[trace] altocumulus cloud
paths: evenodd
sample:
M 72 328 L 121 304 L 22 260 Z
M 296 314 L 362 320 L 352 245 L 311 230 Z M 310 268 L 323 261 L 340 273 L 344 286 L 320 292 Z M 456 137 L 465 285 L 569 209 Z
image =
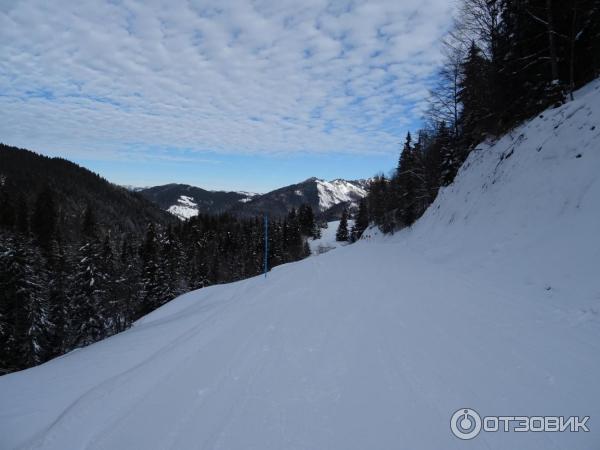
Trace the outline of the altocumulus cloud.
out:
M 333 152 L 371 153 L 397 151 L 400 134 L 420 115 L 428 83 L 440 58 L 438 41 L 450 24 L 452 3 L 447 0 L 389 0 L 369 1 L 274 0 L 260 1 L 232 0 L 204 1 L 116 0 L 104 1 L 38 0 L 0 1 L 0 141 L 64 155 L 116 159 L 158 148 L 191 151 L 256 153 Z

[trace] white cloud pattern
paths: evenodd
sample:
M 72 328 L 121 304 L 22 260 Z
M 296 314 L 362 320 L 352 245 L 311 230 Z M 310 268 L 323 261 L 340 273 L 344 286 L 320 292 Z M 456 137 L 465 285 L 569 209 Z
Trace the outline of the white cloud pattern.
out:
M 349 152 L 353 153 L 396 152 L 403 132 L 420 116 L 429 81 L 440 59 L 439 40 L 451 22 L 452 3 L 445 0 L 392 0 L 362 1 L 280 0 L 258 1 L 233 0 L 207 1 L 116 0 L 106 1 L 38 0 L 0 1 L 0 141 L 67 155 L 114 158 L 143 155 L 155 149 L 179 149 L 225 153 Z

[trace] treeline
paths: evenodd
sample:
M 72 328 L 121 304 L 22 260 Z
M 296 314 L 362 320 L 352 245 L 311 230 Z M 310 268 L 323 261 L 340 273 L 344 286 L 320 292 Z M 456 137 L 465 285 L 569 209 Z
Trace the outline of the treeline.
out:
M 431 92 L 425 120 L 426 126 L 412 136 L 408 132 L 396 169 L 391 176 L 378 175 L 371 183 L 365 207 L 370 221 L 375 222 L 385 233 L 412 225 L 435 199 L 440 188 L 451 183 L 463 162 L 478 143 L 502 135 L 524 120 L 553 105 L 559 105 L 571 98 L 574 90 L 600 75 L 600 0 L 462 0 L 455 26 L 444 41 L 445 59 L 437 78 L 438 82 Z
M 0 186 L 0 374 L 31 367 L 76 348 L 87 345 L 128 328 L 132 322 L 185 292 L 213 284 L 233 281 L 260 274 L 263 269 L 264 247 L 264 227 L 262 218 L 244 220 L 228 215 L 213 216 L 203 215 L 177 225 L 148 224 L 145 235 L 114 234 L 99 226 L 93 207 L 87 207 L 81 215 L 77 232 L 61 230 L 61 207 L 50 187 L 42 190 L 31 205 L 22 197 L 12 198 L 5 193 Z M 305 238 L 319 235 L 310 206 L 303 206 L 298 211 L 292 210 L 285 219 L 271 221 L 269 225 L 268 259 L 269 267 L 303 258 L 310 254 Z M 81 236 L 76 243 L 69 240 L 71 235 Z

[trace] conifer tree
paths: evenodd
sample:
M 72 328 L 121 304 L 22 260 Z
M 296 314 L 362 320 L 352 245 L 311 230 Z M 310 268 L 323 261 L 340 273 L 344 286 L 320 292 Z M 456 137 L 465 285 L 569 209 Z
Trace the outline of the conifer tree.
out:
M 336 241 L 345 242 L 349 240 L 348 223 L 348 212 L 346 208 L 344 208 L 336 233 Z
M 402 152 L 400 156 L 397 171 L 396 189 L 398 190 L 397 197 L 398 202 L 397 205 L 396 216 L 401 226 L 410 226 L 417 218 L 417 172 L 418 156 L 420 151 L 419 142 L 413 146 L 410 134 L 408 132 Z
M 364 198 L 359 201 L 358 210 L 354 224 L 352 228 L 351 236 L 351 240 L 354 241 L 358 240 L 362 235 L 369 225 L 369 218 L 368 214 L 367 203 Z
M 68 335 L 67 341 L 70 348 L 88 345 L 106 336 L 105 321 L 105 306 L 103 302 L 105 295 L 104 285 L 107 277 L 101 270 L 99 266 L 101 259 L 102 248 L 98 240 L 95 218 L 92 208 L 88 206 L 83 214 L 82 231 L 83 238 L 75 254 L 74 273 L 71 281 L 72 285 L 69 301 L 69 316 L 67 322 Z
M 298 212 L 298 221 L 300 228 L 300 233 L 304 236 L 315 238 L 320 237 L 320 232 L 316 224 L 313 211 L 311 206 L 307 204 L 300 205 Z
M 7 371 L 17 370 L 38 364 L 46 359 L 48 352 L 47 330 L 51 327 L 48 311 L 48 300 L 45 288 L 47 277 L 41 255 L 34 245 L 24 240 L 7 237 L 0 246 L 0 309 L 3 316 L 0 323 L 0 332 L 4 338 L 0 354 L 2 370 Z
M 490 110 L 491 101 L 488 95 L 490 88 L 488 83 L 489 77 L 489 66 L 476 43 L 472 42 L 465 61 L 462 66 L 462 79 L 460 85 L 459 97 L 463 107 L 460 118 L 460 122 L 462 131 L 464 144 L 469 147 L 477 144 L 482 141 L 486 133 L 492 130 L 493 115 Z
M 118 332 L 127 328 L 137 317 L 137 313 L 139 309 L 139 295 L 140 287 L 138 266 L 139 267 L 138 257 L 135 252 L 134 247 L 129 237 L 125 237 L 122 242 L 121 250 L 119 258 L 119 273 L 116 282 L 119 294 L 118 296 L 120 304 L 116 321 L 116 331 Z
M 66 339 L 68 334 L 67 324 L 67 320 L 69 313 L 69 281 L 68 276 L 70 269 L 68 262 L 68 257 L 60 241 L 54 240 L 50 251 L 50 255 L 47 260 L 49 276 L 48 284 L 49 294 L 49 316 L 52 327 L 49 331 L 49 343 L 50 357 L 58 356 L 64 353 L 67 349 L 67 343 Z
M 161 276 L 159 264 L 159 246 L 157 234 L 154 224 L 150 223 L 147 228 L 146 236 L 144 241 L 140 250 L 140 255 L 142 263 L 142 272 L 141 276 L 142 288 L 142 301 L 140 315 L 145 315 L 161 305 L 163 289 L 160 285 L 162 276 Z

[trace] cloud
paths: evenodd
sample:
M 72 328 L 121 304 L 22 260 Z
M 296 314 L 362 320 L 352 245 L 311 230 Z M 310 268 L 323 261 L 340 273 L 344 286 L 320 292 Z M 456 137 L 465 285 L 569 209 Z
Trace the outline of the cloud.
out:
M 312 153 L 345 152 L 353 153 L 396 152 L 404 131 L 416 121 L 432 75 L 440 61 L 439 40 L 451 22 L 451 3 L 446 0 L 295 1 L 281 0 L 232 0 L 206 1 L 118 0 L 89 2 L 27 0 L 3 4 L 0 13 L 0 141 L 69 156 L 71 152 L 120 156 L 132 154 L 127 150 L 154 152 L 161 149 L 222 153 Z

